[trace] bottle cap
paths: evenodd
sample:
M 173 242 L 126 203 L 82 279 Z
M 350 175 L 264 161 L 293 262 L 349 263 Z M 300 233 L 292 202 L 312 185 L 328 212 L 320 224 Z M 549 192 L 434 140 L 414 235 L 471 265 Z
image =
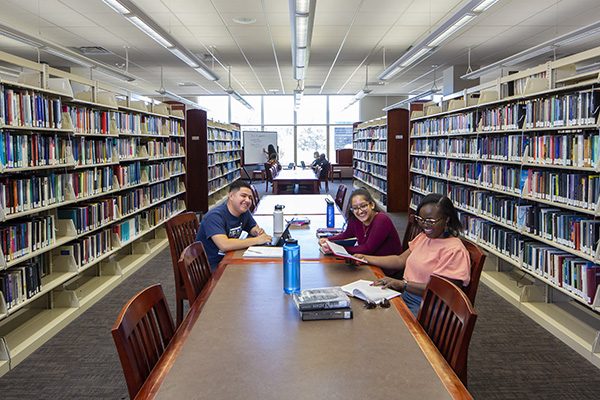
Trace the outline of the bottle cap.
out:
M 298 240 L 296 239 L 290 238 L 285 240 L 285 244 L 298 244 Z
M 274 206 L 275 210 L 281 210 L 286 207 L 284 206 L 286 205 L 282 205 L 278 204 Z

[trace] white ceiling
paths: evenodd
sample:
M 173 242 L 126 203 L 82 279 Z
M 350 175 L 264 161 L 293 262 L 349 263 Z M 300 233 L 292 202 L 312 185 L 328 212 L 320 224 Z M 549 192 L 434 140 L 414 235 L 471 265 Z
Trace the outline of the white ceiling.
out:
M 125 64 L 125 46 L 129 46 L 129 72 L 140 78 L 131 87 L 98 73 L 93 76 L 141 94 L 153 95 L 161 85 L 161 66 L 164 88 L 181 95 L 221 94 L 229 86 L 227 67 L 232 71 L 231 87 L 243 94 L 290 93 L 298 86 L 292 75 L 289 3 L 285 0 L 133 0 L 137 5 L 190 51 L 206 59 L 205 63 L 222 77 L 217 83 L 208 81 L 99 0 L 0 0 L 0 22 L 71 48 L 83 46 L 101 46 L 115 54 L 89 57 L 114 65 Z M 455 65 L 465 72 L 471 47 L 471 66 L 484 66 L 570 31 L 600 20 L 600 2 L 596 0 L 501 0 L 443 43 L 441 49 L 383 86 L 375 85 L 379 74 L 410 47 L 418 43 L 466 2 L 459 0 L 317 0 L 310 58 L 305 83 L 308 93 L 337 94 L 354 94 L 365 86 L 365 66 L 369 65 L 369 87 L 375 95 L 396 95 L 430 89 L 433 83 L 433 65 L 438 64 L 436 86 L 442 87 L 442 70 Z M 37 50 L 0 35 L 0 50 L 34 60 L 38 59 Z M 556 56 L 560 57 L 600 45 L 600 34 L 557 50 Z M 42 52 L 40 59 L 54 66 L 70 66 L 68 62 Z M 256 17 L 257 23 L 250 25 L 236 24 L 233 17 Z M 534 60 L 533 65 L 546 61 L 555 55 L 547 55 Z M 194 82 L 199 86 L 179 87 L 178 82 Z

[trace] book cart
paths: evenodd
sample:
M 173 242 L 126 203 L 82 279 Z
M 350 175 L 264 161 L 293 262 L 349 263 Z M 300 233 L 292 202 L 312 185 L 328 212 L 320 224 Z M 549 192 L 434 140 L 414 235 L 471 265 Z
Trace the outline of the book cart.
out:
M 372 120 L 354 124 L 353 135 L 353 186 L 358 187 L 363 187 L 369 191 L 380 208 L 390 212 L 407 211 L 409 203 L 408 184 L 408 111 L 403 109 L 393 109 L 388 112 L 386 116 Z
M 166 104 L 155 105 L 133 100 L 131 93 L 1 52 L 0 59 L 24 69 L 18 82 L 0 81 L 0 300 L 0 375 L 7 372 L 169 244 L 162 222 L 186 209 L 182 196 L 185 192 L 184 114 L 173 115 Z
M 412 112 L 410 143 L 411 208 L 415 210 L 424 195 L 433 192 L 444 194 L 451 198 L 459 213 L 467 237 L 489 254 L 481 280 L 541 325 L 595 364 L 600 367 L 600 244 L 600 152 L 598 111 L 600 107 L 600 71 L 576 75 L 575 64 L 600 56 L 600 47 L 592 50 L 533 68 L 445 97 L 441 105 L 431 104 L 423 112 Z

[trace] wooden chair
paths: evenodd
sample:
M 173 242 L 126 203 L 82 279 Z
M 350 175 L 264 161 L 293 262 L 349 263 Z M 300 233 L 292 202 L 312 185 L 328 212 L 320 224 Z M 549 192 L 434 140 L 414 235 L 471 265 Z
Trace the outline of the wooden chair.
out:
M 252 201 L 251 212 L 252 214 L 256 209 L 257 208 L 260 201 L 260 199 L 258 191 L 255 185 L 251 184 L 252 197 Z
M 418 235 L 421 231 L 420 225 L 414 221 L 415 214 L 409 212 L 408 221 L 404 235 L 402 243 L 402 251 L 406 251 L 409 248 L 408 243 Z
M 323 166 L 319 164 L 319 166 L 315 172 L 319 182 L 319 190 L 321 186 L 321 182 L 324 182 L 326 191 L 327 194 L 329 191 L 329 187 L 328 183 L 329 183 L 327 172 L 328 174 L 328 168 L 324 175 L 323 173 L 322 175 Z M 326 169 L 329 166 L 325 166 Z M 321 176 L 323 175 L 324 177 Z
M 330 164 L 328 176 L 329 176 L 329 179 L 333 184 L 335 176 L 337 176 L 340 182 L 342 182 L 341 170 L 338 169 L 336 170 L 333 164 Z
M 467 385 L 467 369 L 468 349 L 477 316 L 470 301 L 464 292 L 447 279 L 438 276 L 432 275 L 426 288 L 417 319 L 420 324 L 465 386 Z
M 212 273 L 203 244 L 200 242 L 194 242 L 183 251 L 179 260 L 179 267 L 181 275 L 183 279 L 188 299 L 191 306 L 203 289 L 210 278 Z
M 345 197 L 347 190 L 347 189 L 346 185 L 340 184 L 342 185 L 339 185 L 337 193 L 335 198 L 335 202 L 340 210 L 343 210 L 343 208 Z
M 156 364 L 173 337 L 175 332 L 175 327 L 161 285 L 157 284 L 144 289 L 132 298 L 123 308 L 111 330 L 119 356 L 125 377 L 130 398 L 134 398 Z
M 465 239 L 460 238 L 463 244 L 469 253 L 470 257 L 471 266 L 470 277 L 470 281 L 469 285 L 463 288 L 463 290 L 469 299 L 472 305 L 474 305 L 475 300 L 482 271 L 486 256 L 479 248 L 477 245 Z
M 187 212 L 175 216 L 166 221 L 165 225 L 169 243 L 173 266 L 175 279 L 176 305 L 176 322 L 178 327 L 183 320 L 183 311 L 184 307 L 183 302 L 187 297 L 185 287 L 180 272 L 178 264 L 179 259 L 184 249 L 194 242 L 199 228 L 199 223 L 194 212 Z
M 271 184 L 272 186 L 273 181 L 273 177 L 274 177 L 272 167 L 267 163 L 264 164 L 265 170 L 265 176 L 266 188 L 266 192 L 268 192 L 269 188 L 269 184 Z

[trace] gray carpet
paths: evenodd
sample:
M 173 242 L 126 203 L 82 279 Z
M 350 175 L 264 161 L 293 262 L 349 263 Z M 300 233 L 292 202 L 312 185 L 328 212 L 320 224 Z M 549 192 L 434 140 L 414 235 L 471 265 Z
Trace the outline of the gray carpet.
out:
M 470 347 L 468 376 L 469 390 L 475 399 L 597 399 L 600 392 L 600 371 L 586 360 L 531 320 L 483 284 L 479 286 L 476 305 L 478 317 Z M 168 249 L 166 249 L 49 341 L 0 380 L 0 399 L 116 399 L 129 398 L 119 361 L 110 333 L 110 329 L 123 305 L 140 290 L 155 283 L 161 283 L 174 314 L 174 290 L 171 261 Z M 402 236 L 406 218 L 403 213 L 392 213 L 391 217 Z M 330 193 L 336 194 L 338 184 L 330 185 Z M 258 188 L 262 196 L 265 187 L 264 182 Z M 391 387 L 391 398 L 398 398 Z M 348 180 L 345 185 L 352 186 Z

